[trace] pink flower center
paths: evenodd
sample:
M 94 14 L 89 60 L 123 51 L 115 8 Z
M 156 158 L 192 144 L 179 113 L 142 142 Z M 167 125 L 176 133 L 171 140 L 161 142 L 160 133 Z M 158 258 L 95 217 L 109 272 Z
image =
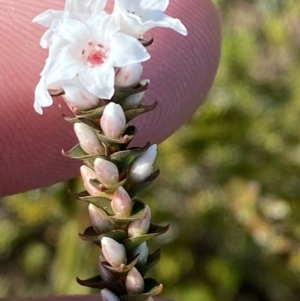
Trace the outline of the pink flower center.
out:
M 108 56 L 109 51 L 106 47 L 101 44 L 96 44 L 92 42 L 89 42 L 87 48 L 82 50 L 82 56 L 86 59 L 88 67 L 95 67 L 100 65 L 103 64 Z

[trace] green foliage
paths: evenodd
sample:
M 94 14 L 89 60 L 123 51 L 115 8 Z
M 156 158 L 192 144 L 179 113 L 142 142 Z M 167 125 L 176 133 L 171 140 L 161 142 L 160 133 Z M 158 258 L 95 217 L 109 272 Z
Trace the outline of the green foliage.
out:
M 218 0 L 223 24 L 223 44 L 221 65 L 213 88 L 207 100 L 192 121 L 161 145 L 157 164 L 162 174 L 144 196 L 152 207 L 155 224 L 171 224 L 171 230 L 155 240 L 151 248 L 152 252 L 162 243 L 161 261 L 152 274 L 165 285 L 165 295 L 176 300 L 201 301 L 269 300 L 274 301 L 297 301 L 300 295 L 299 277 L 300 273 L 300 179 L 300 79 L 299 75 L 300 65 L 300 1 L 274 1 Z M 98 250 L 92 245 L 80 241 L 77 236 L 89 223 L 85 204 L 80 204 L 68 197 L 66 192 L 70 183 L 73 191 L 81 190 L 74 181 L 49 188 L 7 198 L 0 203 L 0 297 L 17 296 L 41 296 L 49 294 L 74 294 L 91 292 L 76 283 L 75 277 L 87 278 L 98 270 Z

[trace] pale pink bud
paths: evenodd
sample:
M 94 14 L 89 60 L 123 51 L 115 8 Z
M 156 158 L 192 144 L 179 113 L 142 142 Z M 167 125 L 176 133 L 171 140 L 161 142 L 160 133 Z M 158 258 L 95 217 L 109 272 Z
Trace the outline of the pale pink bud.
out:
M 123 110 L 121 106 L 120 105 L 113 102 L 110 102 L 105 108 L 103 112 L 103 114 L 101 118 L 100 123 L 102 130 L 107 137 L 110 138 L 115 139 L 119 139 L 125 131 L 126 127 L 126 118 Z
M 101 293 L 102 301 L 120 301 L 120 299 L 114 294 L 109 290 L 107 289 L 102 289 L 100 295 Z
M 63 97 L 66 103 L 70 109 L 77 108 L 78 110 L 82 110 L 94 108 L 94 107 L 98 106 L 99 102 L 99 98 L 87 91 L 87 89 L 83 86 L 78 77 L 79 76 L 77 76 L 70 80 L 64 81 L 63 82 L 63 88 L 65 93 Z
M 114 276 L 111 271 L 110 271 L 102 265 L 102 262 L 106 260 L 105 259 L 101 254 L 99 257 L 99 269 L 101 277 L 104 281 L 112 281 L 114 278 Z
M 106 261 L 113 267 L 120 267 L 121 264 L 126 264 L 127 262 L 125 246 L 108 237 L 103 237 L 101 240 L 102 252 L 104 256 Z
M 81 147 L 86 153 L 91 155 L 102 154 L 104 153 L 104 148 L 101 144 L 94 130 L 87 125 L 83 123 L 75 123 L 74 126 L 74 130 L 79 141 Z
M 95 179 L 97 179 L 97 176 L 95 172 L 90 168 L 84 165 L 83 164 L 80 168 L 81 176 L 82 177 L 84 186 L 88 193 L 92 196 L 101 196 L 103 193 L 96 188 L 90 184 L 90 180 Z
M 146 205 L 144 214 L 143 215 L 140 219 L 132 221 L 129 225 L 128 228 L 128 233 L 129 237 L 134 237 L 143 235 L 147 233 L 149 229 L 150 225 L 151 217 L 151 211 L 149 206 L 147 205 Z
M 126 218 L 130 216 L 132 211 L 132 201 L 129 195 L 125 189 L 121 186 L 115 190 L 115 191 L 112 197 L 111 206 L 116 216 L 117 217 L 122 218 Z
M 153 169 L 153 164 L 155 160 L 157 153 L 157 145 L 155 144 L 151 146 L 150 146 L 147 151 L 135 160 L 132 165 L 130 171 L 130 177 L 133 181 L 137 182 L 141 182 L 144 180 L 152 173 Z
M 113 163 L 107 160 L 101 158 L 97 158 L 94 162 L 94 166 L 97 177 L 100 182 L 104 185 L 108 187 L 116 185 L 119 181 L 119 174 L 117 166 Z
M 149 250 L 146 242 L 142 242 L 135 250 L 134 249 L 133 256 L 135 256 L 139 254 L 139 256 L 137 264 L 140 265 L 145 265 L 147 262 L 148 257 L 149 253 Z
M 140 294 L 144 292 L 144 282 L 143 278 L 139 272 L 134 266 L 128 273 L 126 279 L 125 284 L 128 294 Z
M 116 73 L 115 78 L 115 85 L 118 87 L 133 87 L 137 85 L 139 83 L 143 69 L 143 67 L 141 63 L 135 63 L 137 64 L 128 65 L 124 67 L 119 68 Z
M 99 233 L 103 233 L 111 231 L 114 227 L 113 224 L 109 218 L 109 217 L 103 209 L 99 208 L 94 205 L 90 203 L 88 208 L 91 221 L 93 228 Z
M 131 95 L 126 98 L 123 104 L 123 108 L 126 109 L 135 108 L 139 106 L 143 100 L 145 96 L 145 92 L 147 91 L 144 91 L 139 93 L 133 94 Z M 149 85 L 150 81 L 150 80 L 143 80 L 139 82 L 143 85 L 145 85 L 147 82 Z

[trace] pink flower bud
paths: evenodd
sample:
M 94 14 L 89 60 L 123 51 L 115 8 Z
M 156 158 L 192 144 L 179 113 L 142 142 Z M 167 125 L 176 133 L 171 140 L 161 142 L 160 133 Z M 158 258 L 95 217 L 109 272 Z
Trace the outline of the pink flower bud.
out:
M 155 160 L 157 152 L 157 145 L 155 144 L 151 146 L 150 146 L 147 151 L 135 160 L 132 165 L 130 171 L 130 177 L 133 181 L 137 182 L 141 182 L 144 180 L 152 173 L 153 169 L 153 164 Z
M 123 245 L 108 237 L 103 237 L 101 240 L 102 252 L 104 256 L 106 261 L 113 267 L 120 267 L 121 264 L 125 264 L 127 263 L 126 252 L 125 248 Z
M 99 269 L 101 277 L 104 281 L 111 281 L 115 278 L 114 277 L 113 273 L 106 268 L 102 265 L 102 262 L 106 260 L 105 259 L 101 254 L 99 257 Z
M 88 208 L 91 221 L 92 225 L 96 232 L 101 233 L 109 232 L 109 231 L 113 230 L 114 226 L 109 217 L 103 209 L 99 208 L 94 205 L 90 203 Z
M 94 162 L 94 166 L 97 177 L 100 182 L 104 185 L 108 187 L 116 185 L 119 181 L 119 174 L 117 166 L 113 163 L 107 160 L 101 158 L 97 158 Z
M 122 135 L 124 132 L 126 128 L 126 118 L 123 110 L 121 106 L 120 105 L 113 102 L 110 102 L 105 108 L 103 112 L 103 114 L 101 118 L 100 123 L 102 130 L 107 137 L 110 138 L 115 139 L 119 139 Z
M 114 294 L 109 290 L 107 289 L 102 289 L 100 295 L 101 293 L 102 301 L 120 301 L 120 299 Z
M 83 86 L 78 77 L 79 76 L 77 76 L 70 80 L 64 81 L 63 82 L 63 88 L 65 93 L 63 97 L 66 103 L 70 109 L 76 108 L 80 110 L 89 109 L 96 107 L 99 103 L 99 98 L 92 94 L 88 92 L 86 88 Z
M 115 191 L 112 197 L 111 206 L 117 218 L 126 218 L 130 216 L 132 211 L 132 201 L 126 190 L 121 186 L 115 190 Z
M 150 225 L 151 217 L 151 211 L 149 206 L 147 205 L 146 205 L 144 214 L 143 215 L 140 219 L 132 221 L 129 225 L 128 228 L 128 233 L 129 237 L 134 237 L 143 235 L 147 233 L 149 229 Z
M 90 180 L 95 179 L 97 179 L 97 176 L 95 172 L 90 168 L 84 165 L 83 164 L 80 168 L 81 176 L 82 177 L 84 186 L 88 193 L 92 196 L 100 196 L 104 194 L 96 188 L 90 184 Z
M 115 85 L 118 87 L 132 87 L 136 86 L 139 82 L 143 69 L 143 67 L 141 63 L 135 63 L 137 64 L 128 65 L 124 67 L 119 68 L 116 73 L 115 78 Z
M 149 250 L 146 242 L 144 242 L 141 244 L 134 250 L 133 255 L 134 256 L 138 255 L 139 253 L 139 257 L 138 260 L 137 265 L 146 265 L 149 253 Z
M 81 147 L 86 153 L 91 155 L 102 154 L 104 153 L 104 148 L 101 144 L 95 132 L 87 125 L 83 123 L 75 123 L 74 126 L 74 130 L 79 141 Z
M 126 279 L 125 284 L 128 294 L 140 294 L 144 292 L 144 282 L 143 278 L 139 272 L 134 266 L 128 273 Z

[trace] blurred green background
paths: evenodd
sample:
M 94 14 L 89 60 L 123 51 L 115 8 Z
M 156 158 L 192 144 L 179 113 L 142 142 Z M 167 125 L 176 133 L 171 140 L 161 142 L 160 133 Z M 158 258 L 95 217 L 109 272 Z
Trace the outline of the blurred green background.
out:
M 160 146 L 157 164 L 161 170 L 161 176 L 144 195 L 144 200 L 149 202 L 153 209 L 154 222 L 173 225 L 171 231 L 158 239 L 151 245 L 162 244 L 162 260 L 152 273 L 165 285 L 164 296 L 180 301 L 293 301 L 300 300 L 300 117 L 300 1 L 278 0 L 218 0 L 223 25 L 223 46 L 221 63 L 215 83 L 206 102 L 191 121 Z M 76 284 L 75 277 L 86 278 L 97 274 L 98 248 L 91 244 L 80 241 L 76 233 L 84 230 L 89 223 L 86 207 L 69 198 L 66 192 L 69 188 L 77 191 L 81 189 L 78 179 L 50 187 L 10 197 L 0 202 L 0 297 L 45 296 L 51 294 L 86 294 L 92 291 Z

